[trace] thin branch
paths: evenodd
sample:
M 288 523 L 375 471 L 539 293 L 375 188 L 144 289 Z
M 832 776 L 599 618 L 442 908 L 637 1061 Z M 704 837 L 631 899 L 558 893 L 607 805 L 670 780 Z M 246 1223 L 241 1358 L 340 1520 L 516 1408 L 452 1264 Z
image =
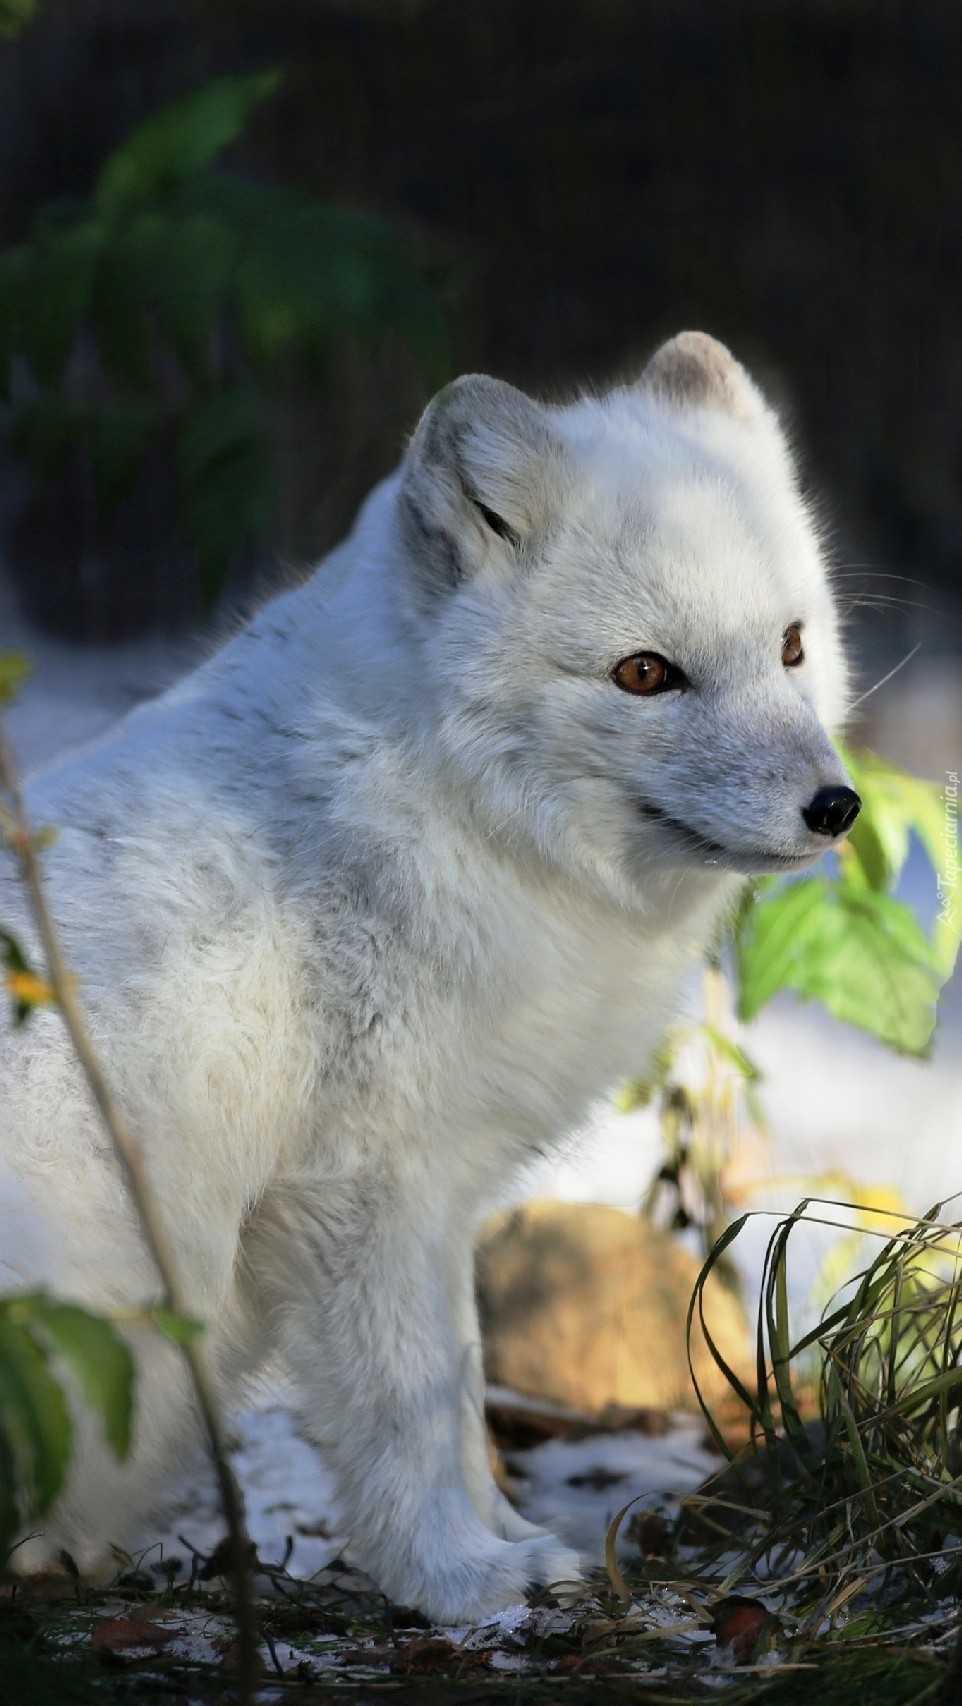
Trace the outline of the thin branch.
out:
M 156 1208 L 142 1152 L 102 1072 L 51 915 L 37 853 L 37 843 L 29 823 L 17 769 L 0 718 L 0 784 L 9 798 L 12 819 L 5 836 L 19 864 L 44 953 L 48 978 L 77 1057 L 128 1184 L 147 1247 L 160 1278 L 166 1307 L 185 1318 L 191 1314 L 165 1230 Z M 180 1344 L 192 1377 L 195 1394 L 217 1476 L 224 1518 L 227 1526 L 238 1635 L 238 1674 L 239 1706 L 251 1706 L 258 1668 L 257 1639 L 249 1568 L 254 1549 L 247 1533 L 242 1495 L 227 1456 L 226 1441 L 203 1338 L 191 1338 Z

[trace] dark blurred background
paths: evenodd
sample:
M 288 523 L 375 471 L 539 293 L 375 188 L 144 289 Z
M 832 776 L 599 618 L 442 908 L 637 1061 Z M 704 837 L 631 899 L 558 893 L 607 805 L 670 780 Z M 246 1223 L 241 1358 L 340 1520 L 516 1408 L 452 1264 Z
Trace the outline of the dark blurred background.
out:
M 956 0 L 662 0 L 44 0 L 20 39 L 0 45 L 0 243 L 22 240 L 40 203 L 89 192 L 101 161 L 133 126 L 166 101 L 220 73 L 284 67 L 284 81 L 229 157 L 235 170 L 383 216 L 412 236 L 444 306 L 452 371 L 484 369 L 551 396 L 632 372 L 661 337 L 690 325 L 727 340 L 787 411 L 844 564 L 921 579 L 933 592 L 914 595 L 939 609 L 930 644 L 948 643 L 960 602 L 962 431 L 962 9 Z M 393 466 L 430 386 L 420 365 L 390 340 L 374 354 L 333 356 L 323 380 L 291 397 L 282 429 L 283 479 L 269 556 L 308 561 L 334 542 L 373 480 Z M 110 632 L 115 596 L 104 586 L 101 622 L 74 608 L 58 580 L 70 545 L 67 509 L 59 533 L 50 503 L 26 548 L 13 549 L 23 583 L 51 588 L 46 616 L 83 633 Z M 127 628 L 189 614 L 190 589 L 167 576 L 121 618 Z

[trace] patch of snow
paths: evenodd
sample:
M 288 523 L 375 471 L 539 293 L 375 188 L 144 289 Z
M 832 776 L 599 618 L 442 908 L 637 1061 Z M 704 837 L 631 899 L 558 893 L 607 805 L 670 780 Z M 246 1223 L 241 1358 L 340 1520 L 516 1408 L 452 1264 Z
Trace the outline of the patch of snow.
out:
M 640 1509 L 671 1507 L 719 1467 L 719 1459 L 704 1447 L 705 1428 L 695 1417 L 679 1416 L 666 1434 L 654 1435 L 631 1431 L 593 1435 L 580 1441 L 556 1437 L 517 1456 L 523 1475 L 516 1486 L 521 1512 L 530 1520 L 551 1530 L 592 1564 L 603 1564 L 607 1531 L 615 1515 L 630 1501 L 633 1505 L 619 1533 L 619 1549 L 626 1549 L 625 1533 L 629 1516 Z M 508 1453 L 512 1465 L 517 1454 Z
M 335 1529 L 333 1480 L 316 1450 L 300 1436 L 293 1413 L 276 1402 L 265 1408 L 247 1410 L 232 1418 L 232 1429 L 237 1443 L 232 1452 L 233 1464 L 244 1493 L 249 1531 L 263 1563 L 281 1565 L 290 1539 L 293 1546 L 285 1566 L 289 1574 L 303 1580 L 314 1576 L 344 1552 L 346 1538 Z M 216 1485 L 211 1471 L 204 1464 L 181 1482 L 173 1498 L 143 1523 L 131 1552 L 147 1568 L 174 1557 L 184 1558 L 182 1539 L 206 1557 L 214 1550 L 224 1531 Z

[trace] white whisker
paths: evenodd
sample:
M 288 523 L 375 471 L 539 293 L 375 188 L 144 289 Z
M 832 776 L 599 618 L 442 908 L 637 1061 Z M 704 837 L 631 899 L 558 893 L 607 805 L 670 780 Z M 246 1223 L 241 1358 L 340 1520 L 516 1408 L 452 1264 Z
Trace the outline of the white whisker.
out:
M 891 670 L 855 700 L 849 707 L 849 712 L 853 711 L 869 697 L 893 678 L 921 649 L 921 642 L 918 642 Z

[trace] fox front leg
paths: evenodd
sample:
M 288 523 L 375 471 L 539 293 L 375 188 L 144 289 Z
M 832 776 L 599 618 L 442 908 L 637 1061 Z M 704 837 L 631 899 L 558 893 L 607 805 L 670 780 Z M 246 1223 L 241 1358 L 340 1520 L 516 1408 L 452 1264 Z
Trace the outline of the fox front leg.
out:
M 544 1538 L 548 1532 L 525 1519 L 514 1507 L 498 1487 L 490 1464 L 485 1416 L 485 1388 L 481 1332 L 477 1309 L 472 1252 L 465 1254 L 465 1238 L 451 1236 L 448 1241 L 449 1294 L 451 1298 L 459 1351 L 461 1423 L 461 1454 L 466 1484 L 477 1511 L 495 1534 L 509 1541 Z
M 255 1259 L 267 1264 L 288 1363 L 297 1383 L 306 1426 L 336 1476 L 342 1519 L 350 1536 L 352 1555 L 395 1602 L 416 1607 L 437 1623 L 475 1622 L 524 1599 L 531 1589 L 578 1578 L 578 1557 L 549 1534 L 503 1539 L 481 1518 L 466 1481 L 463 1454 L 464 1388 L 460 1336 L 448 1287 L 448 1205 L 434 1202 L 425 1192 L 379 1174 L 377 1179 L 316 1180 L 286 1194 L 283 1210 L 264 1204 Z

